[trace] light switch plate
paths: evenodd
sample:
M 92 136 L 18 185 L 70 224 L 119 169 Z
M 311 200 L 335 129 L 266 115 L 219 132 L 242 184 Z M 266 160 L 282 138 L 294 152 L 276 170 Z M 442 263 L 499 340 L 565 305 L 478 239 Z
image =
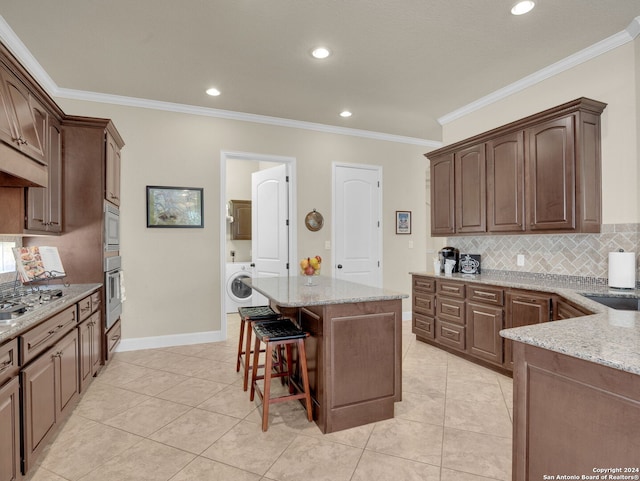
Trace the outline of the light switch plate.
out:
M 325 250 L 330 250 L 331 248 L 331 242 L 329 241 L 325 241 Z

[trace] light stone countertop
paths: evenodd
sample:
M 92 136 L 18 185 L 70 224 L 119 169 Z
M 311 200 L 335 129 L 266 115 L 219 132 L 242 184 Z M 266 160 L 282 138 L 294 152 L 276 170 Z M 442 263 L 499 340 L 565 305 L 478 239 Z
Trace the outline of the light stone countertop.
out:
M 373 287 L 320 275 L 321 276 L 311 276 L 312 286 L 306 285 L 308 279 L 304 276 L 280 277 L 243 279 L 243 282 L 282 307 L 301 307 L 306 306 L 351 303 L 371 301 L 378 301 L 408 298 L 409 294 L 403 294 L 385 289 Z
M 640 312 L 619 310 L 612 309 L 582 296 L 581 294 L 594 294 L 621 297 L 640 297 L 637 289 L 622 291 L 601 286 L 573 285 L 555 281 L 511 280 L 501 276 L 485 275 L 441 274 L 437 275 L 432 272 L 412 272 L 411 274 L 429 276 L 444 280 L 461 281 L 555 293 L 593 312 L 593 315 L 515 328 L 501 330 L 500 335 L 505 338 L 539 347 L 606 366 L 640 375 Z
M 17 318 L 10 321 L 0 321 L 0 344 L 14 338 L 38 324 L 44 320 L 61 311 L 81 300 L 98 289 L 103 284 L 75 284 L 70 286 L 58 285 L 49 285 L 40 287 L 41 290 L 54 289 L 62 289 L 63 294 L 60 298 L 50 302 L 45 306 L 38 309 L 32 312 L 28 312 Z

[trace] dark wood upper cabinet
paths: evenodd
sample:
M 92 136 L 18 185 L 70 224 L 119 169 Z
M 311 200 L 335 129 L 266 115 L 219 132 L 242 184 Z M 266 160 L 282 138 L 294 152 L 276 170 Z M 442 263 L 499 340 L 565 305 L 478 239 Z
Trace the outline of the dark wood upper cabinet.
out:
M 59 121 L 53 117 L 47 119 L 47 141 L 48 187 L 31 187 L 27 189 L 27 194 L 25 227 L 27 233 L 62 233 L 62 129 Z
M 525 162 L 526 168 L 528 208 L 527 213 L 528 228 L 532 230 L 572 230 L 576 227 L 575 210 L 575 180 L 574 115 L 545 122 L 525 130 L 525 141 L 528 148 Z
M 431 162 L 431 232 L 434 236 L 490 233 L 558 233 L 599 232 L 601 221 L 601 181 L 600 116 L 607 104 L 585 98 L 580 98 L 567 103 L 426 154 Z M 455 179 L 453 192 L 449 191 L 451 179 Z
M 431 231 L 432 235 L 449 235 L 455 233 L 455 199 L 454 156 L 451 152 L 450 154 L 432 158 L 431 165 L 430 179 L 431 189 Z
M 524 134 L 521 130 L 498 137 L 487 142 L 487 210 L 488 228 L 489 232 L 521 232 L 525 230 L 525 187 L 524 164 Z
M 252 208 L 250 200 L 231 200 L 230 203 L 233 220 L 231 224 L 231 240 L 252 240 L 252 216 L 251 214 Z
M 484 143 L 464 149 L 454 154 L 455 162 L 454 168 L 455 188 L 456 232 L 463 233 L 469 233 L 486 232 L 486 167 L 485 144 Z
M 41 163 L 46 164 L 45 146 L 44 139 L 46 120 L 45 110 L 35 98 L 28 88 L 2 64 L 0 64 L 0 77 L 4 91 L 2 106 L 5 111 L 2 114 L 4 118 L 0 123 L 4 140 L 33 159 Z M 8 120 L 9 132 L 5 132 Z

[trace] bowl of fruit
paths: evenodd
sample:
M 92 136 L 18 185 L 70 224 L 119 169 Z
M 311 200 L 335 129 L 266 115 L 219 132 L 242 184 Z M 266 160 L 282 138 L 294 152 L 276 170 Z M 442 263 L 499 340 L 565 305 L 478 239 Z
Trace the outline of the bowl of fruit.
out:
M 312 276 L 319 276 L 320 274 L 322 258 L 320 256 L 311 257 L 303 258 L 300 263 L 301 274 L 307 277 L 307 285 L 312 285 Z

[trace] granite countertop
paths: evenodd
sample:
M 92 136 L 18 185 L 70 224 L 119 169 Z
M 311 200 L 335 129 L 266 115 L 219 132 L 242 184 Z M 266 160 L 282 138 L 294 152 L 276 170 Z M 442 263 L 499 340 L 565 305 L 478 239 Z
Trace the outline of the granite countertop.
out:
M 2 321 L 0 324 L 0 344 L 14 338 L 55 314 L 76 303 L 99 288 L 103 284 L 95 284 L 54 285 L 42 286 L 40 290 L 53 289 L 62 289 L 63 294 L 59 299 L 52 301 L 45 306 L 38 309 L 32 312 L 28 312 L 18 318 L 8 321 Z
M 634 311 L 614 310 L 585 297 L 580 294 L 593 294 L 610 296 L 640 298 L 639 290 L 619 290 L 597 285 L 574 285 L 557 281 L 539 281 L 524 279 L 506 279 L 502 276 L 480 274 L 476 275 L 456 274 L 448 275 L 429 272 L 412 272 L 411 274 L 440 278 L 444 280 L 472 282 L 482 284 L 533 290 L 558 294 L 568 300 L 593 312 L 593 315 L 509 329 L 499 331 L 502 337 L 632 373 L 640 375 L 640 312 Z
M 308 279 L 303 276 L 294 276 L 292 277 L 279 277 L 243 279 L 245 283 L 280 306 L 285 307 L 300 307 L 307 306 L 390 300 L 408 298 L 408 295 L 395 292 L 386 289 L 378 288 L 325 276 L 311 276 L 312 286 L 306 285 Z

